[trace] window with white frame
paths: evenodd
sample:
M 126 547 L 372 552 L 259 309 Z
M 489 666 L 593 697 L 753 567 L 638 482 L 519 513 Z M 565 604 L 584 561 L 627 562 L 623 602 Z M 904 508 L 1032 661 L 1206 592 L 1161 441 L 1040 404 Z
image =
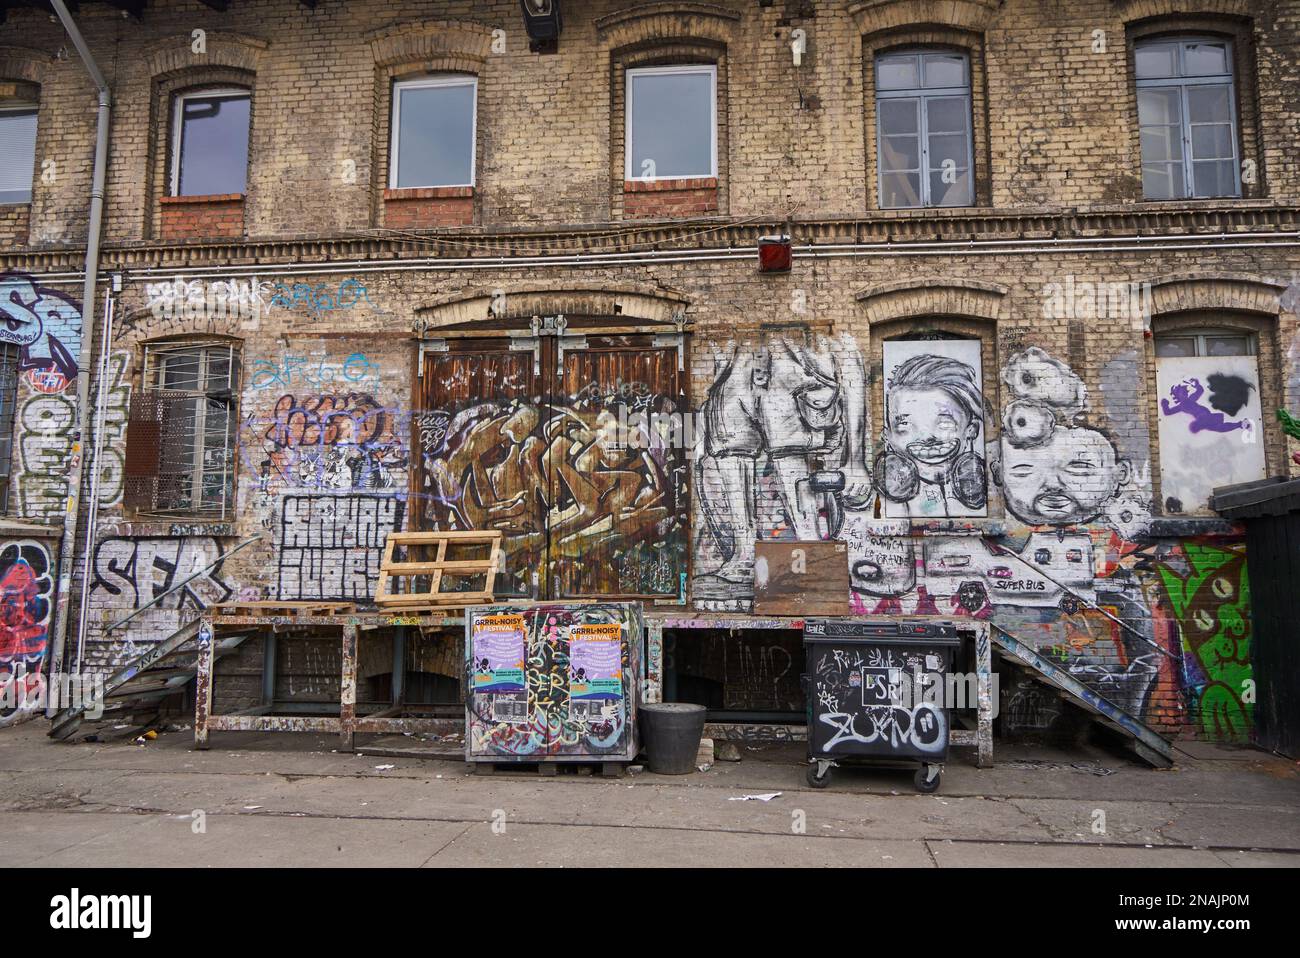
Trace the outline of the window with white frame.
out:
M 144 389 L 133 397 L 127 439 L 127 503 L 140 512 L 219 519 L 229 518 L 234 504 L 236 403 L 241 355 L 233 342 L 214 340 L 210 341 L 153 344 L 146 348 Z
M 1216 487 L 1265 478 L 1266 468 L 1256 335 L 1238 329 L 1209 327 L 1172 329 L 1155 335 L 1157 410 L 1161 494 L 1166 514 L 1209 514 L 1209 498 Z
M 37 123 L 37 107 L 30 104 L 0 104 L 0 204 L 30 203 L 32 196 L 32 182 L 34 170 Z
M 171 194 L 175 196 L 201 196 L 244 193 L 246 189 L 251 109 L 251 95 L 247 90 L 234 88 L 183 93 L 175 97 L 172 132 Z
M 389 188 L 472 187 L 475 182 L 477 78 L 470 76 L 442 76 L 400 81 L 393 86 L 391 143 Z
M 969 206 L 973 203 L 972 107 L 969 58 L 963 53 L 950 51 L 900 51 L 879 55 L 875 60 L 879 199 L 882 208 Z
M 625 143 L 625 180 L 647 180 L 707 178 L 717 177 L 717 65 L 688 65 L 638 68 L 626 70 Z
M 1149 200 L 1240 196 L 1240 184 L 1232 44 L 1227 39 L 1175 38 L 1139 42 L 1134 49 L 1144 195 Z

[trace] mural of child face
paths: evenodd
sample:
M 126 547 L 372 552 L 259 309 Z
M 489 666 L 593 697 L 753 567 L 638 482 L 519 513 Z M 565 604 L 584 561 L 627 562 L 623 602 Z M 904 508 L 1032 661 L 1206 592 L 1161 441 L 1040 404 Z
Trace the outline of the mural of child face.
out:
M 1003 439 L 1001 443 L 1001 481 L 1007 506 L 1014 515 L 1028 523 L 1057 525 L 1086 522 L 1100 514 L 1106 501 L 1115 495 L 1127 476 L 1127 463 L 1117 459 L 1113 446 L 1102 433 L 1083 427 L 1058 428 L 1044 444 L 1021 449 Z
M 893 450 L 915 461 L 919 467 L 937 467 L 949 462 L 961 451 L 964 442 L 975 439 L 979 428 L 967 410 L 944 389 L 903 387 L 889 390 L 886 441 Z

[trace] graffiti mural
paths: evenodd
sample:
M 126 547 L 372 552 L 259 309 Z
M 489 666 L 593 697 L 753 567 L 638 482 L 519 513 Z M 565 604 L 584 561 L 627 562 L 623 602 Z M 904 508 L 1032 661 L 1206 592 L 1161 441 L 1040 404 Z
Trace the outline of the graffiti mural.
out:
M 277 599 L 288 600 L 370 601 L 377 582 L 384 544 L 388 533 L 401 530 L 405 504 L 400 498 L 369 495 L 336 496 L 332 495 L 284 496 L 281 515 Z
M 75 454 L 77 440 L 74 402 L 66 394 L 76 377 L 82 325 L 81 307 L 65 293 L 39 285 L 38 279 L 10 271 L 0 275 L 0 342 L 18 346 L 21 381 L 17 411 L 17 467 L 14 478 L 17 512 L 30 520 L 54 523 L 62 519 L 67 491 L 67 475 Z
M 803 540 L 840 538 L 845 510 L 865 508 L 872 490 L 865 449 L 865 369 L 851 338 L 830 339 L 809 333 L 781 332 L 754 343 L 735 346 L 720 364 L 702 411 L 704 435 L 695 477 L 701 520 L 694 591 L 699 609 L 746 609 L 753 598 L 754 543 L 761 539 L 790 538 Z
M 674 351 L 662 349 L 631 349 L 596 352 L 566 352 L 560 382 L 537 381 L 531 355 L 494 354 L 431 356 L 426 367 L 426 410 L 418 416 L 416 430 L 421 448 L 425 527 L 444 529 L 497 529 L 503 532 L 507 567 L 497 586 L 510 594 L 567 596 L 605 594 L 676 596 L 684 592 L 685 544 L 685 449 L 671 444 L 646 426 L 651 416 L 680 414 Z
M 110 507 L 122 502 L 125 471 L 125 438 L 130 404 L 131 386 L 129 378 L 130 353 L 123 351 L 112 354 L 109 360 L 108 383 L 105 389 L 106 402 L 104 407 L 102 444 L 98 461 L 99 483 L 99 505 Z
M 1161 357 L 1157 359 L 1157 388 L 1159 396 L 1160 479 L 1166 513 L 1205 512 L 1213 488 L 1264 478 L 1266 473 L 1262 428 L 1262 413 L 1255 357 L 1249 356 L 1193 357 Z
M 336 394 L 280 395 L 266 413 L 254 412 L 246 416 L 240 432 L 246 461 L 257 463 L 259 489 L 265 493 L 297 488 L 330 491 L 405 489 L 409 457 L 405 436 L 409 431 L 409 413 L 381 402 L 369 393 L 349 392 Z
M 45 703 L 38 692 L 48 653 L 48 636 L 54 591 L 54 580 L 49 553 L 43 544 L 29 539 L 0 543 L 0 727 L 15 724 L 30 716 Z
M 1067 526 L 1103 520 L 1129 539 L 1144 534 L 1149 526 L 1149 495 L 1130 462 L 1119 457 L 1111 440 L 1100 430 L 1085 424 L 1081 418 L 1086 408 L 1086 387 L 1070 367 L 1036 346 L 1012 356 L 1001 376 L 1012 400 L 1005 406 L 999 452 L 993 476 L 1001 488 L 1008 512 L 1029 525 Z
M 980 369 L 980 344 L 979 340 L 919 341 L 892 340 L 884 342 L 885 418 L 882 438 L 884 449 L 875 461 L 875 486 L 887 503 L 885 513 L 887 517 L 982 516 L 986 513 L 987 494 L 984 449 L 984 407 Z
M 217 563 L 155 605 L 159 609 L 197 612 L 230 598 L 234 589 L 222 578 L 219 560 L 225 551 L 219 540 L 209 536 L 145 536 L 141 537 L 108 537 L 99 542 L 94 550 L 91 601 L 97 605 L 129 610 L 141 608 L 213 563 Z
M 1177 622 L 1183 659 L 1183 687 L 1202 732 L 1209 738 L 1219 740 L 1244 740 L 1253 728 L 1253 706 L 1247 693 L 1252 680 L 1250 596 L 1244 548 L 1188 541 L 1159 560 L 1156 566 L 1169 608 Z

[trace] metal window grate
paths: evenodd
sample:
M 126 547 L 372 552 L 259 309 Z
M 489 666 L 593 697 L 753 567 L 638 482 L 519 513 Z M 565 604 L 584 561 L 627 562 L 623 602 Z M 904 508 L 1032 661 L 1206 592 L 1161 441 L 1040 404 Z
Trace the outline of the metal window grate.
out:
M 228 518 L 232 511 L 234 484 L 234 445 L 239 365 L 239 352 L 230 342 L 188 342 L 147 348 L 144 387 L 131 401 L 126 470 L 126 500 L 137 512 L 219 519 Z

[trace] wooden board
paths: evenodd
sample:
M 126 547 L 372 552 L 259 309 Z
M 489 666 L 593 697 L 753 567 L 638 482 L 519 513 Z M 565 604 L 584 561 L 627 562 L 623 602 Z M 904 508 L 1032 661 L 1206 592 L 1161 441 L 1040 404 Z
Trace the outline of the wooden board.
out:
M 437 608 L 451 608 L 492 602 L 496 575 L 503 566 L 502 534 L 499 530 L 483 531 L 389 533 L 386 539 L 374 601 L 379 607 L 396 611 Z M 467 551 L 483 552 L 486 547 L 487 556 L 466 557 Z M 477 588 L 463 588 L 480 577 L 483 583 Z M 433 558 L 412 555 L 433 552 Z M 397 553 L 400 548 L 405 556 L 399 559 Z
M 754 613 L 762 615 L 846 615 L 850 613 L 850 582 L 847 547 L 843 541 L 787 541 L 756 542 Z

